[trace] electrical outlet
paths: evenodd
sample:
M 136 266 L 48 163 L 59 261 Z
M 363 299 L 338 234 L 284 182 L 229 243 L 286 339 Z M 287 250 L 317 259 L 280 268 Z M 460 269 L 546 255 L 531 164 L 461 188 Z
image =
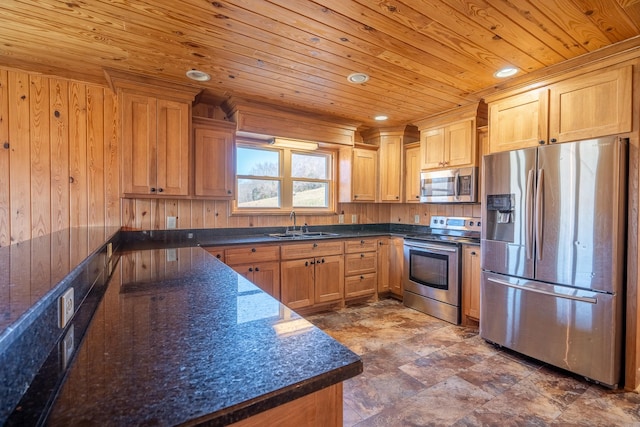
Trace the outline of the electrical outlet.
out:
M 113 243 L 111 242 L 110 241 L 107 245 L 107 259 L 110 259 L 112 257 L 113 251 Z
M 338 223 L 343 224 L 344 222 L 344 214 L 340 214 L 338 217 Z
M 414 223 L 419 224 L 420 222 L 420 215 L 414 215 Z
M 168 216 L 167 219 L 167 229 L 175 229 L 177 225 L 177 217 L 173 216 Z
M 71 286 L 62 296 L 59 297 L 59 327 L 64 328 L 72 317 L 74 313 L 74 290 Z
M 354 213 L 351 217 L 351 221 L 353 224 L 357 223 L 357 215 L 355 214 Z
M 169 248 L 171 249 L 166 249 L 166 261 L 169 262 L 176 262 L 178 258 L 177 257 L 177 250 L 174 248 Z

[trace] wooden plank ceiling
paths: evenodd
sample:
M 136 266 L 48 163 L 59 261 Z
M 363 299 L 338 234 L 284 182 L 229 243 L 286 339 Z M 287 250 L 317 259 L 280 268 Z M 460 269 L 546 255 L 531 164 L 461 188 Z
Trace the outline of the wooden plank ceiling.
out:
M 500 83 L 492 74 L 504 66 L 516 66 L 521 76 L 640 34 L 640 0 L 631 0 L 257 0 L 122 0 L 106 1 L 84 0 L 8 0 L 0 2 L 0 65 L 19 68 L 104 84 L 104 68 L 111 68 L 178 82 L 189 82 L 184 73 L 193 68 L 212 74 L 209 83 L 197 83 L 216 100 L 231 97 L 249 98 L 340 117 L 359 125 L 374 126 L 373 115 L 388 114 L 386 125 L 403 124 L 477 100 L 482 92 Z M 367 73 L 371 80 L 358 86 L 347 82 L 347 76 L 353 72 Z

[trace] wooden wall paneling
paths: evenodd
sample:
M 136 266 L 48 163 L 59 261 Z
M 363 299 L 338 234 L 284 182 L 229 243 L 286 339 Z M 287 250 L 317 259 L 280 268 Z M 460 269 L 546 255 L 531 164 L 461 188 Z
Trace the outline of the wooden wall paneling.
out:
M 201 200 L 191 200 L 191 228 L 198 229 L 205 228 L 205 201 Z
M 11 153 L 10 164 L 10 198 L 11 214 L 10 218 L 11 226 L 11 241 L 16 242 L 29 239 L 31 234 L 30 169 L 29 112 L 29 77 L 27 73 L 9 72 L 9 140 Z
M 105 226 L 118 226 L 121 224 L 120 181 L 119 140 L 119 135 L 118 104 L 116 95 L 109 91 L 105 91 L 104 98 L 104 179 L 105 205 Z
M 167 206 L 170 200 L 161 199 L 157 199 L 151 201 L 152 223 L 152 229 L 156 230 L 161 229 L 166 229 Z
M 50 182 L 51 204 L 50 208 L 51 216 L 51 231 L 54 232 L 68 228 L 70 223 L 70 215 L 69 211 L 70 205 L 69 162 L 69 86 L 66 80 L 52 79 L 49 84 L 50 119 L 49 134 L 49 141 L 51 157 L 50 169 L 51 173 Z
M 135 199 L 127 199 L 124 198 L 120 199 L 121 207 L 121 218 L 120 223 L 122 227 L 127 228 L 134 228 L 135 203 Z
M 206 200 L 204 203 L 204 221 L 203 219 L 204 228 L 219 228 L 224 226 L 218 223 L 218 218 L 222 217 L 226 224 L 227 213 L 226 209 L 227 203 L 226 201 Z M 218 212 L 218 210 L 224 208 L 221 215 Z
M 104 163 L 104 89 L 96 86 L 87 86 L 86 100 L 87 104 L 87 146 L 86 150 L 87 156 L 87 185 L 86 189 L 87 193 L 88 213 L 87 226 L 103 226 L 105 223 L 105 206 Z M 100 233 L 90 233 L 90 239 L 105 239 L 104 233 L 100 238 Z M 95 247 L 98 242 L 90 241 L 88 246 Z
M 58 283 L 68 274 L 70 266 L 70 254 L 69 245 L 70 241 L 69 236 L 69 229 L 52 234 L 50 251 L 51 261 L 51 283 Z
M 10 249 L 10 266 L 15 267 L 10 269 L 10 283 L 26 283 L 30 281 L 30 272 L 31 274 L 30 261 L 31 256 L 30 249 L 30 245 L 26 244 L 19 244 Z M 32 306 L 31 295 L 31 290 L 26 286 L 10 286 L 10 294 L 9 298 L 10 310 L 10 319 L 16 319 L 27 309 Z
M 31 303 L 34 304 L 42 298 L 50 289 L 52 285 L 56 285 L 57 283 L 52 283 L 51 278 L 52 271 L 51 264 L 51 234 L 38 237 L 37 243 L 30 244 L 31 250 L 30 258 L 31 272 Z
M 176 214 L 177 218 L 177 227 L 180 228 L 185 229 L 196 228 L 192 226 L 193 218 L 196 214 L 193 209 L 194 208 L 192 200 L 177 200 L 177 210 Z M 167 216 L 171 215 L 168 212 Z
M 11 230 L 10 219 L 11 215 L 10 202 L 10 147 L 5 148 L 4 144 L 9 142 L 9 103 L 8 80 L 8 74 L 6 70 L 0 70 L 0 247 L 7 246 L 11 243 Z
M 82 226 L 88 225 L 88 199 L 87 195 L 89 186 L 87 180 L 87 112 L 86 85 L 72 82 L 69 89 L 69 99 L 70 117 L 69 115 L 70 145 L 70 223 L 71 227 Z
M 49 80 L 41 76 L 31 75 L 29 89 L 29 115 L 30 165 L 31 237 L 42 236 L 50 233 L 51 229 L 51 185 L 49 129 Z
M 153 220 L 152 216 L 154 212 L 151 211 L 155 201 L 152 199 L 135 199 L 135 207 L 133 221 L 133 227 L 137 229 L 148 230 L 153 230 Z

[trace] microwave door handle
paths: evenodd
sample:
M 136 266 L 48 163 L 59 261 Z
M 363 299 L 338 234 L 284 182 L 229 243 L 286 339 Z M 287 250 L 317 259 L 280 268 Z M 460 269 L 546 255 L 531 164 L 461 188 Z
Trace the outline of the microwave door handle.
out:
M 533 210 L 534 206 L 533 203 L 534 170 L 531 168 L 528 172 L 527 178 L 525 202 L 525 239 L 526 255 L 527 259 L 531 259 L 533 256 Z
M 460 175 L 459 171 L 456 171 L 454 179 L 454 198 L 455 200 L 459 200 L 459 187 Z

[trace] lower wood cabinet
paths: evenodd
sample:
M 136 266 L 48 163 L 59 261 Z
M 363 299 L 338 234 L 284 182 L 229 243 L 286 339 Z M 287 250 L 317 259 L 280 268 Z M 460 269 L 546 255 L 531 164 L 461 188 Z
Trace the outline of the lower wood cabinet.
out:
M 344 293 L 344 271 L 343 242 L 335 240 L 328 241 L 283 245 L 282 250 L 281 275 L 281 302 L 290 308 L 294 309 L 311 307 L 315 305 L 342 301 Z
M 463 245 L 463 267 L 462 282 L 463 304 L 463 313 L 465 317 L 464 322 L 466 325 L 468 318 L 476 321 L 480 321 L 480 276 L 481 272 L 480 265 L 480 246 Z
M 354 239 L 345 241 L 345 287 L 344 298 L 347 299 L 371 295 L 375 295 L 377 291 L 377 262 L 378 238 L 366 238 L 364 239 Z
M 280 261 L 273 261 L 271 262 L 266 262 L 237 265 L 230 265 L 234 270 L 246 278 L 264 291 L 277 299 L 280 298 Z
M 388 260 L 389 264 L 389 289 L 392 294 L 402 299 L 403 297 L 403 287 L 404 245 L 404 238 L 400 237 L 390 237 L 389 252 Z

